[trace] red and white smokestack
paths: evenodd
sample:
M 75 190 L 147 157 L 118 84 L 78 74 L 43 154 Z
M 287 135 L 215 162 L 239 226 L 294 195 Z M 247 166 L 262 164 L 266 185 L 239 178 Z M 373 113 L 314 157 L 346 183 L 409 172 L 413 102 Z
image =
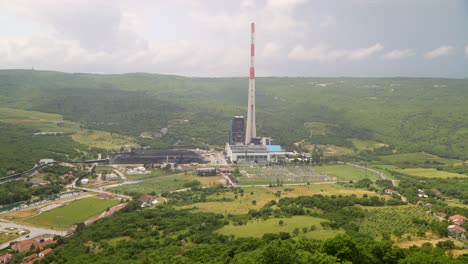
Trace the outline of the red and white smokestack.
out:
M 255 38 L 254 36 L 255 32 L 255 23 L 251 23 L 251 57 L 250 74 L 250 79 L 254 79 L 255 77 L 254 59 L 255 53 L 255 46 L 254 42 Z
M 256 131 L 255 108 L 255 69 L 254 64 L 255 46 L 254 42 L 255 24 L 251 22 L 251 42 L 250 57 L 251 63 L 250 67 L 249 86 L 248 105 L 247 118 L 246 135 L 245 140 L 245 144 L 251 144 L 251 139 L 256 137 Z

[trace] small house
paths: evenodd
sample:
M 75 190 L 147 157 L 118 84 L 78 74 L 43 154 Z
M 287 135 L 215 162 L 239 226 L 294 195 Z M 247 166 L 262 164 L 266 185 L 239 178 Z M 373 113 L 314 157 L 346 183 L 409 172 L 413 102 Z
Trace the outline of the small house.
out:
M 108 174 L 105 175 L 105 180 L 108 181 L 117 181 L 119 178 L 116 174 L 112 173 Z
M 12 249 L 17 252 L 22 253 L 30 250 L 34 244 L 34 242 L 33 241 L 28 239 L 29 240 L 23 240 L 16 243 L 12 246 Z
M 449 221 L 455 224 L 455 225 L 462 226 L 464 222 L 468 220 L 465 216 L 458 214 L 456 215 L 454 215 L 449 217 Z
M 11 254 L 3 254 L 5 255 L 1 255 L 0 258 L 0 264 L 5 264 L 9 263 L 13 260 L 14 256 Z

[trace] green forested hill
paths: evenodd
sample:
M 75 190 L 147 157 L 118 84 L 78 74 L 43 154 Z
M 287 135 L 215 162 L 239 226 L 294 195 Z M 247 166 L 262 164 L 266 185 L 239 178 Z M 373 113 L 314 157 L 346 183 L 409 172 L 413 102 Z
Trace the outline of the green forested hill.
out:
M 258 134 L 273 137 L 277 143 L 288 146 L 295 142 L 306 140 L 312 143 L 327 143 L 351 147 L 350 138 L 372 139 L 394 145 L 402 152 L 423 151 L 441 156 L 464 159 L 468 157 L 468 80 L 449 79 L 392 78 L 290 78 L 269 77 L 257 79 L 257 114 Z M 0 74 L 0 104 L 5 107 L 11 107 L 62 114 L 67 119 L 79 122 L 85 127 L 138 136 L 142 132 L 157 132 L 162 128 L 169 126 L 169 132 L 161 139 L 144 141 L 143 143 L 158 147 L 183 146 L 201 146 L 205 144 L 222 145 L 227 139 L 229 118 L 234 115 L 245 115 L 246 109 L 248 78 L 197 78 L 139 73 L 116 75 L 77 74 L 24 70 L 2 70 Z M 184 119 L 190 122 L 177 122 Z

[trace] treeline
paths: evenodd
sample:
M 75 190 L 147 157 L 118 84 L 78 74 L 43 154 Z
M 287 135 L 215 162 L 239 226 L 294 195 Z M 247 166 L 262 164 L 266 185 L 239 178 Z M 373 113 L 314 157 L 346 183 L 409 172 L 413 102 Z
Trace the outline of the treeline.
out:
M 15 181 L 7 182 L 0 185 L 0 205 L 6 205 L 28 201 L 34 196 L 40 197 L 41 199 L 51 195 L 58 194 L 64 188 L 58 184 L 51 184 L 43 186 L 34 186 L 31 182 L 19 180 Z
M 303 238 L 295 239 L 287 234 L 281 236 L 267 235 L 262 238 L 249 238 L 237 239 L 231 236 L 217 235 L 216 230 L 223 226 L 225 222 L 222 215 L 209 213 L 194 213 L 184 210 L 178 210 L 164 206 L 151 210 L 144 210 L 140 212 L 121 212 L 110 218 L 100 220 L 78 232 L 72 237 L 64 242 L 42 260 L 43 263 L 201 263 L 319 263 L 396 263 L 466 263 L 468 256 L 461 256 L 457 258 L 451 258 L 445 255 L 443 245 L 436 247 L 426 244 L 421 247 L 414 247 L 406 249 L 396 247 L 389 241 L 357 240 L 347 235 L 341 235 L 324 241 L 320 241 Z

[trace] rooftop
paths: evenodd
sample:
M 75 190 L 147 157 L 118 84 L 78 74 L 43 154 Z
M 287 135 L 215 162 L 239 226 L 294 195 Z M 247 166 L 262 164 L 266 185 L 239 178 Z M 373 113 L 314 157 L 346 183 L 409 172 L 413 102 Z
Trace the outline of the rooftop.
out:
M 254 153 L 252 152 L 259 153 L 269 153 L 269 152 L 266 146 L 258 145 L 231 145 L 228 147 L 230 147 L 233 153 L 246 153 L 244 152 L 250 153 Z

